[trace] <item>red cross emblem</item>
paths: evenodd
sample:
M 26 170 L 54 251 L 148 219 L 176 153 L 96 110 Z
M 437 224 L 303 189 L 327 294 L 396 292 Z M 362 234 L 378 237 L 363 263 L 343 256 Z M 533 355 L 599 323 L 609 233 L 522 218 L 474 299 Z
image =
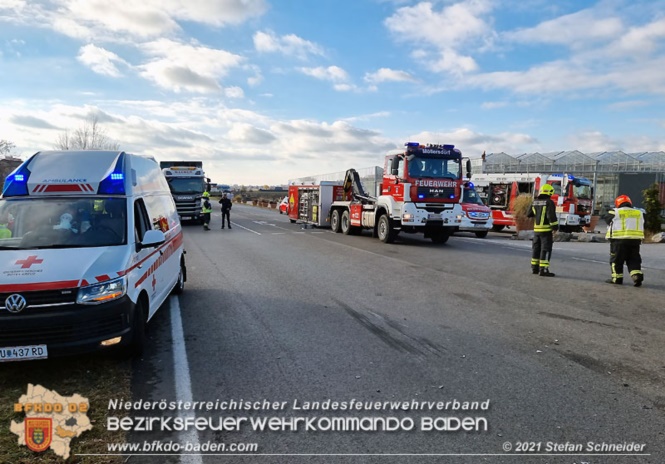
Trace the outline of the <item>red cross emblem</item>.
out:
M 151 284 L 152 283 L 153 292 L 155 291 L 156 283 L 156 279 L 154 273 L 152 279 L 152 280 Z
M 37 259 L 37 255 L 32 255 L 34 256 L 30 256 L 26 259 L 22 260 L 18 260 L 14 263 L 16 264 L 20 264 L 22 269 L 26 269 L 31 267 L 32 264 L 39 264 L 43 262 L 43 259 Z

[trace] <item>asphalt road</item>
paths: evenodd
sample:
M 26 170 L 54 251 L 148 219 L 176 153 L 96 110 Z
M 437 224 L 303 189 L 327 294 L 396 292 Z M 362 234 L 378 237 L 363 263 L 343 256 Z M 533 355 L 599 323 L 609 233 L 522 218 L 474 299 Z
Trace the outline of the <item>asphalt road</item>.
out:
M 185 293 L 162 308 L 150 323 L 151 346 L 143 359 L 134 361 L 134 399 L 157 401 L 191 397 L 195 402 L 265 401 L 281 403 L 267 410 L 204 410 L 159 413 L 219 419 L 223 417 L 247 418 L 238 431 L 136 432 L 129 437 L 136 442 L 156 439 L 200 443 L 256 443 L 259 450 L 231 455 L 134 457 L 132 462 L 281 462 L 622 463 L 665 463 L 665 341 L 663 299 L 665 288 L 665 245 L 644 245 L 645 285 L 640 288 L 606 285 L 608 245 L 593 243 L 556 243 L 551 264 L 556 278 L 535 277 L 529 270 L 530 242 L 512 241 L 509 234 L 491 234 L 484 240 L 460 233 L 441 246 L 411 234 L 388 246 L 369 236 L 346 236 L 323 229 L 304 229 L 276 211 L 235 204 L 232 215 L 233 230 L 219 230 L 219 213 L 214 214 L 211 232 L 194 225 L 185 227 L 188 273 Z M 331 418 L 379 417 L 400 419 L 401 430 L 349 431 L 324 431 Z M 314 431 L 300 423 L 297 431 L 254 431 L 250 421 L 265 418 L 315 418 Z M 328 400 L 340 402 L 380 402 L 382 409 L 296 411 L 295 404 Z M 423 430 L 429 418 L 466 418 L 481 430 Z M 630 456 L 588 452 L 588 444 L 644 444 Z M 455 402 L 478 402 L 485 407 L 489 399 L 489 409 L 455 410 Z M 428 402 L 443 402 L 447 409 L 429 409 Z M 436 423 L 453 429 L 455 421 Z M 390 402 L 409 403 L 395 408 Z

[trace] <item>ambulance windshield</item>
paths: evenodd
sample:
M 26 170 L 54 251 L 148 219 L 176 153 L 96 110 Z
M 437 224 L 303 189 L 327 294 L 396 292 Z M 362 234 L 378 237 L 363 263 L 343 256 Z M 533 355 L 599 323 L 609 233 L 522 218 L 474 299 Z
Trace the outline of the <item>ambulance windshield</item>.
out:
M 110 246 L 125 244 L 127 240 L 126 200 L 124 198 L 84 197 L 71 196 L 64 198 L 25 198 L 15 197 L 7 199 L 0 199 L 0 249 L 30 249 Z
M 478 195 L 474 188 L 470 188 L 466 187 L 464 188 L 463 197 L 463 202 L 466 203 L 476 204 L 480 205 L 484 205 L 483 201 L 482 200 Z

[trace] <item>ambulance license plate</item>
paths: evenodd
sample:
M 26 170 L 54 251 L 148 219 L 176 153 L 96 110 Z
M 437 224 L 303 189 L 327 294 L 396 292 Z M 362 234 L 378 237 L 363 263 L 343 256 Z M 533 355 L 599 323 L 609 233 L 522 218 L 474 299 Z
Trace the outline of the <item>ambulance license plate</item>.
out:
M 48 358 L 47 345 L 33 345 L 31 346 L 5 347 L 0 349 L 0 362 L 5 362 L 27 360 L 44 359 Z

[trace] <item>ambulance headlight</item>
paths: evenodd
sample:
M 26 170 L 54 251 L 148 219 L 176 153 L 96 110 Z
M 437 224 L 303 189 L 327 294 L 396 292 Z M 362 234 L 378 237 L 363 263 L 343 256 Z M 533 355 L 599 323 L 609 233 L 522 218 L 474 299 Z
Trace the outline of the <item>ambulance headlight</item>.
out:
M 93 285 L 79 289 L 77 300 L 77 304 L 99 304 L 114 300 L 123 296 L 126 294 L 126 281 L 125 277 L 121 277 L 121 278 Z

